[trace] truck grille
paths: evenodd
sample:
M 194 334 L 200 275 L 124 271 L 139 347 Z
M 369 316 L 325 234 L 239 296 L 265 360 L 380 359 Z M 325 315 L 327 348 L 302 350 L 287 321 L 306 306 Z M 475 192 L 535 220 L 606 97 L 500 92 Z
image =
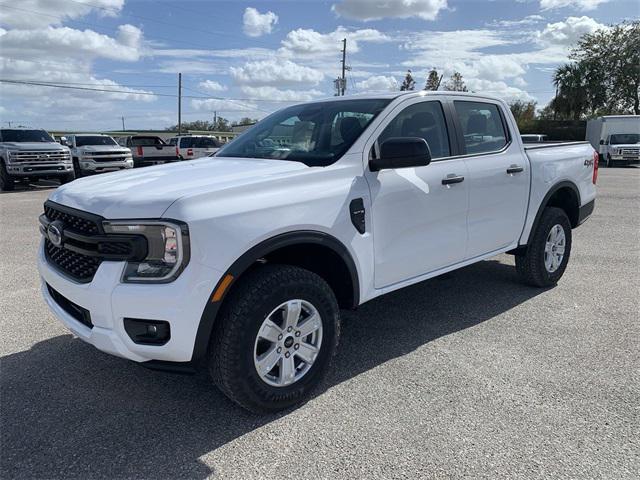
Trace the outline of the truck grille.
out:
M 47 162 L 56 163 L 70 161 L 70 153 L 67 151 L 61 151 L 56 150 L 52 151 L 23 151 L 13 152 L 11 155 L 11 162 Z
M 141 260 L 147 256 L 147 244 L 144 236 L 136 235 L 114 234 L 106 235 L 102 227 L 103 218 L 99 216 L 60 205 L 47 200 L 44 207 L 45 213 L 40 217 L 41 231 L 44 237 L 44 251 L 47 261 L 58 269 L 78 282 L 85 283 L 91 282 L 95 274 L 103 261 L 126 261 Z M 49 232 L 53 221 L 58 228 L 60 240 L 52 237 Z M 55 245 L 50 239 L 57 240 Z
M 620 149 L 620 153 L 625 156 L 636 156 L 640 154 L 640 148 L 622 148 L 624 149 Z
M 99 228 L 95 220 L 93 220 L 68 213 L 66 213 L 49 205 L 45 204 L 45 216 L 51 221 L 59 220 L 63 222 L 66 227 L 78 232 L 89 235 L 96 234 L 100 232 Z

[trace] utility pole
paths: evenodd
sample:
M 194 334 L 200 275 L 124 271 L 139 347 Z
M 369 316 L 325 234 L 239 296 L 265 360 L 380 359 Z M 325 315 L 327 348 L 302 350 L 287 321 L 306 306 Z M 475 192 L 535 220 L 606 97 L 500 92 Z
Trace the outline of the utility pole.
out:
M 214 111 L 213 122 L 213 126 L 214 130 L 215 130 L 217 123 L 217 111 Z
M 122 128 L 123 132 L 126 131 L 125 126 L 125 121 L 124 116 L 121 117 L 122 121 Z
M 345 37 L 342 42 L 343 43 L 342 56 L 342 63 L 341 86 L 341 96 L 345 96 L 346 82 L 346 75 L 345 77 L 346 69 L 346 43 L 347 39 Z
M 181 73 L 178 73 L 178 135 L 181 135 L 181 104 L 182 84 L 182 77 Z

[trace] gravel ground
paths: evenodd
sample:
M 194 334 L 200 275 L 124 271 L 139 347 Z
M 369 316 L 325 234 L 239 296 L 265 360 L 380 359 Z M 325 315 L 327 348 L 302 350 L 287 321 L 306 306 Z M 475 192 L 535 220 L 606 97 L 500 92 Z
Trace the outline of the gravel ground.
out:
M 593 218 L 574 232 L 574 248 L 566 274 L 556 289 L 536 290 L 518 283 L 511 256 L 497 257 L 375 300 L 344 316 L 342 342 L 332 372 L 316 397 L 301 407 L 276 416 L 254 417 L 235 406 L 210 385 L 204 373 L 191 376 L 154 372 L 102 353 L 72 337 L 49 312 L 39 294 L 35 255 L 39 238 L 36 219 L 50 190 L 43 187 L 0 195 L 0 291 L 1 421 L 0 478 L 13 478 L 353 478 L 640 478 L 640 169 L 601 170 L 597 205 Z

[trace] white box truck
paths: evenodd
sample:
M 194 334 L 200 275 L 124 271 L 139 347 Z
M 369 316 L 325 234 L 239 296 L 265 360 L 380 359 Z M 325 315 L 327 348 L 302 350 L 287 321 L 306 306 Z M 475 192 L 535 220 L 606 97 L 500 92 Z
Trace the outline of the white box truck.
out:
M 592 119 L 587 122 L 586 138 L 600 155 L 600 165 L 610 167 L 616 165 L 640 164 L 640 115 L 618 115 L 616 116 L 604 116 Z

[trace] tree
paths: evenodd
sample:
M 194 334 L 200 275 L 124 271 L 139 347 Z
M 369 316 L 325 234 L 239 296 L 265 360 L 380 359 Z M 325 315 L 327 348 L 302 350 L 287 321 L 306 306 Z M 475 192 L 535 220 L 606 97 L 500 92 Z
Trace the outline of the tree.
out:
M 233 121 L 231 124 L 232 128 L 234 126 L 252 125 L 258 122 L 258 119 L 253 119 L 249 117 L 244 117 L 237 121 Z
M 189 122 L 183 122 L 181 125 L 182 130 L 187 131 L 191 130 L 198 131 L 209 131 L 230 132 L 231 128 L 228 120 L 222 117 L 217 117 L 215 124 L 212 122 L 200 120 Z M 166 131 L 178 131 L 178 126 L 177 124 L 166 128 Z
M 521 100 L 515 100 L 509 104 L 510 109 L 512 113 L 518 124 L 522 122 L 529 122 L 535 120 L 536 114 L 535 110 L 537 103 L 534 101 L 530 101 L 526 102 Z
M 400 88 L 401 91 L 411 91 L 415 89 L 415 80 L 413 79 L 411 70 L 408 70 L 404 80 Z
M 435 91 L 439 89 L 441 78 L 438 73 L 434 67 L 429 73 L 426 82 L 424 90 Z
M 598 30 L 593 33 L 583 35 L 570 53 L 571 63 L 563 65 L 556 70 L 553 79 L 559 93 L 550 104 L 556 114 L 566 118 L 579 119 L 586 116 L 607 114 L 626 113 L 640 114 L 640 21 L 636 20 Z
M 587 84 L 587 74 L 583 66 L 577 63 L 573 63 L 564 65 L 556 69 L 553 78 L 553 82 L 557 90 L 557 94 L 551 102 L 551 106 L 556 116 L 562 119 L 569 119 L 578 120 L 589 112 L 593 108 L 589 101 L 594 95 L 593 88 Z
M 468 91 L 468 90 L 462 78 L 462 75 L 458 72 L 454 72 L 450 78 L 451 79 L 444 84 L 444 89 L 450 91 L 460 91 L 464 92 Z

